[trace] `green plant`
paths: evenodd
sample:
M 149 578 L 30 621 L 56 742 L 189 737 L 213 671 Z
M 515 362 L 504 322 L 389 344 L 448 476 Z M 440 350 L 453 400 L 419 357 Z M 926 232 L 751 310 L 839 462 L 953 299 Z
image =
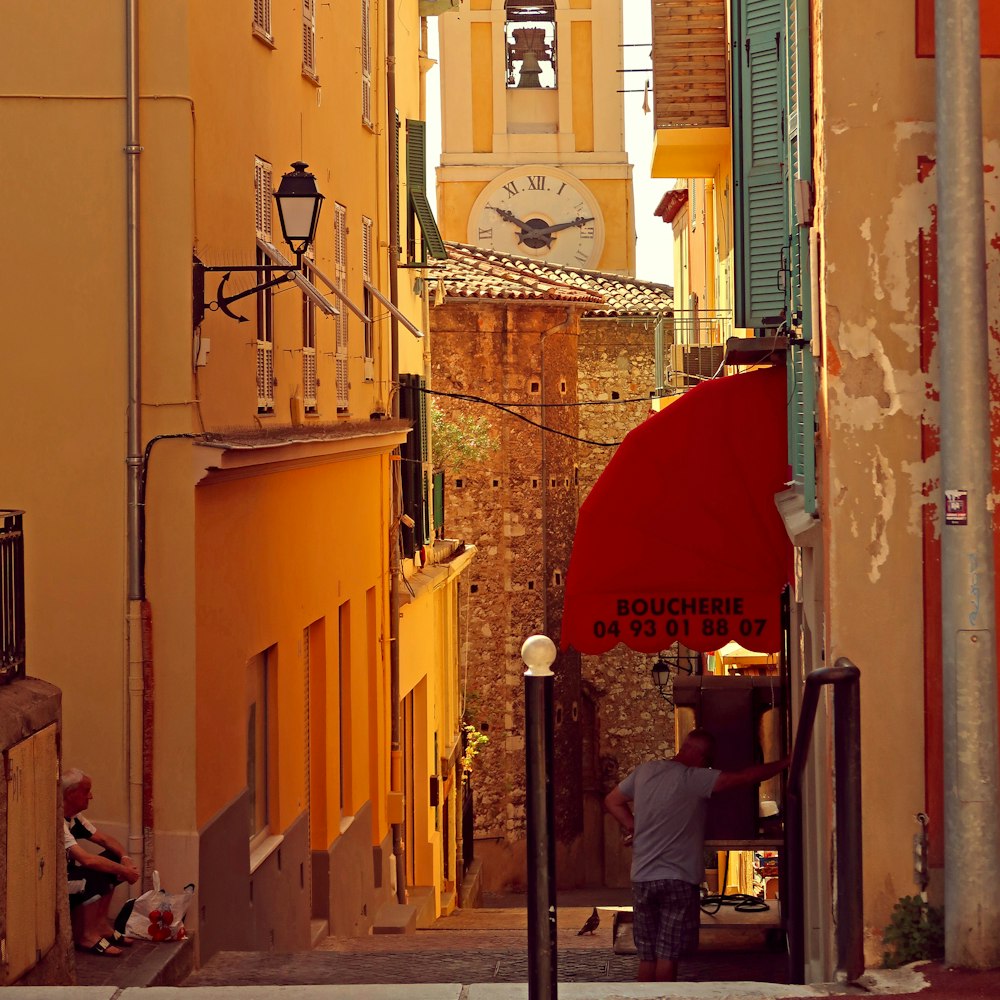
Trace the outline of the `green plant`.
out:
M 485 416 L 472 416 L 457 412 L 446 415 L 436 401 L 431 399 L 430 407 L 435 465 L 453 472 L 459 472 L 468 465 L 482 460 L 486 455 L 497 450 L 498 443 L 492 434 L 489 419 Z
M 471 775 L 473 768 L 473 761 L 480 751 L 489 741 L 489 737 L 471 724 L 463 724 L 462 729 L 465 734 L 465 751 L 461 759 L 462 770 L 464 775 Z
M 895 905 L 888 926 L 884 929 L 883 942 L 887 950 L 882 954 L 885 968 L 895 968 L 914 961 L 942 958 L 944 953 L 944 920 L 942 908 L 931 906 L 919 895 L 903 896 Z

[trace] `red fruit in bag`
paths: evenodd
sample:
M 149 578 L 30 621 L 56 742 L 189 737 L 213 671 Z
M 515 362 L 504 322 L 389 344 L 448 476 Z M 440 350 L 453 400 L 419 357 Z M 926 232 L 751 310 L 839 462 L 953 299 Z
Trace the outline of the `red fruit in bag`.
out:
M 164 910 L 161 915 L 161 919 L 164 925 L 168 927 L 172 924 L 173 920 L 173 916 L 172 911 L 168 910 Z
M 155 909 L 150 912 L 149 917 L 151 923 L 155 923 L 161 919 L 161 912 L 159 909 Z

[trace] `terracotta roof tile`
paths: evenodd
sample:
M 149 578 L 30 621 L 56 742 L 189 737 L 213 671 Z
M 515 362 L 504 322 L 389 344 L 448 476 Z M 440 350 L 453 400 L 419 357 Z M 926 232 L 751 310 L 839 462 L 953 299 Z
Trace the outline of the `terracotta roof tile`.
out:
M 469 245 L 447 242 L 448 260 L 428 268 L 428 278 L 442 281 L 445 299 L 484 299 L 577 302 L 586 305 L 584 314 L 588 316 L 638 316 L 667 314 L 673 311 L 673 290 L 671 286 L 641 280 L 607 272 L 592 271 L 549 263 L 529 257 L 501 253 Z

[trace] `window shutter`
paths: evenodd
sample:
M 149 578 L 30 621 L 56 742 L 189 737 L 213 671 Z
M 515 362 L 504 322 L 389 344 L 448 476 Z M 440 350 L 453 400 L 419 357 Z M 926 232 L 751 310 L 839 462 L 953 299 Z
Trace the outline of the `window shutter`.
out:
M 423 420 L 424 409 L 420 401 L 424 394 L 420 390 L 421 377 L 411 374 L 399 374 L 399 412 L 402 419 L 412 422 L 413 428 L 400 448 L 403 504 L 403 510 L 414 521 L 411 529 L 400 523 L 404 556 L 413 557 L 417 548 L 423 545 L 427 534 L 426 505 L 426 487 L 423 463 L 421 459 L 422 443 L 424 437 Z
M 809 343 L 790 347 L 787 366 L 789 407 L 789 454 L 793 480 L 802 490 L 805 511 L 812 514 L 816 509 L 815 455 L 815 404 L 816 394 L 814 362 L 811 348 Z
M 733 57 L 735 106 L 740 109 L 734 128 L 734 251 L 736 267 L 735 326 L 753 328 L 779 326 L 785 305 L 788 230 L 787 193 L 786 108 L 784 0 L 747 0 L 742 4 L 734 4 L 738 46 Z
M 271 0 L 254 0 L 253 5 L 253 27 L 269 39 L 272 38 L 271 21 Z
M 797 336 L 809 340 L 811 336 L 810 311 L 810 273 L 808 228 L 811 224 L 812 156 L 811 129 L 811 92 L 808 0 L 789 0 L 788 15 L 788 150 L 789 168 L 787 200 L 789 215 L 790 278 L 786 300 L 786 315 Z
M 272 168 L 269 162 L 257 157 L 254 166 L 255 211 L 256 236 L 268 242 L 272 241 Z
M 373 220 L 367 217 L 362 217 L 362 268 L 363 280 L 368 283 L 372 282 L 372 265 L 371 250 L 373 230 Z M 366 380 L 374 380 L 374 331 L 372 322 L 365 322 L 364 327 L 364 372 Z M 365 314 L 370 317 L 373 305 L 371 294 L 366 287 L 364 295 Z
M 302 0 L 303 40 L 303 70 L 311 76 L 316 77 L 316 0 Z
M 336 375 L 336 403 L 338 412 L 347 412 L 349 407 L 349 365 L 348 356 L 349 344 L 348 309 L 341 308 L 336 318 L 336 349 L 335 353 Z M 334 204 L 334 240 L 335 266 L 334 279 L 340 289 L 346 293 L 347 289 L 347 228 L 346 207 L 339 203 Z
M 372 62 L 371 39 L 371 0 L 362 0 L 361 19 L 362 17 L 361 32 L 362 92 L 362 122 L 367 126 L 372 126 Z
M 410 233 L 407 238 L 409 244 L 411 235 L 415 244 L 415 235 L 412 231 L 412 221 L 414 216 L 419 224 L 425 250 L 435 259 L 447 259 L 447 252 L 433 213 L 426 195 L 426 147 L 425 124 L 422 120 L 406 120 L 406 179 L 410 212 Z

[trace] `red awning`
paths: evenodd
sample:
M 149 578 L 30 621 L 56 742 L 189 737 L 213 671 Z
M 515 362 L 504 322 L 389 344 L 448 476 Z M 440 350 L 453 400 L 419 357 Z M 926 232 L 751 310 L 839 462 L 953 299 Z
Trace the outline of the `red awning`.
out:
M 567 577 L 561 644 L 585 653 L 601 653 L 621 642 L 638 651 L 657 653 L 678 641 L 695 650 L 712 651 L 734 639 L 745 647 L 764 652 L 778 651 L 781 643 L 780 597 L 790 573 L 792 548 L 773 498 L 788 485 L 785 368 L 778 366 L 704 382 L 629 433 L 581 506 Z

